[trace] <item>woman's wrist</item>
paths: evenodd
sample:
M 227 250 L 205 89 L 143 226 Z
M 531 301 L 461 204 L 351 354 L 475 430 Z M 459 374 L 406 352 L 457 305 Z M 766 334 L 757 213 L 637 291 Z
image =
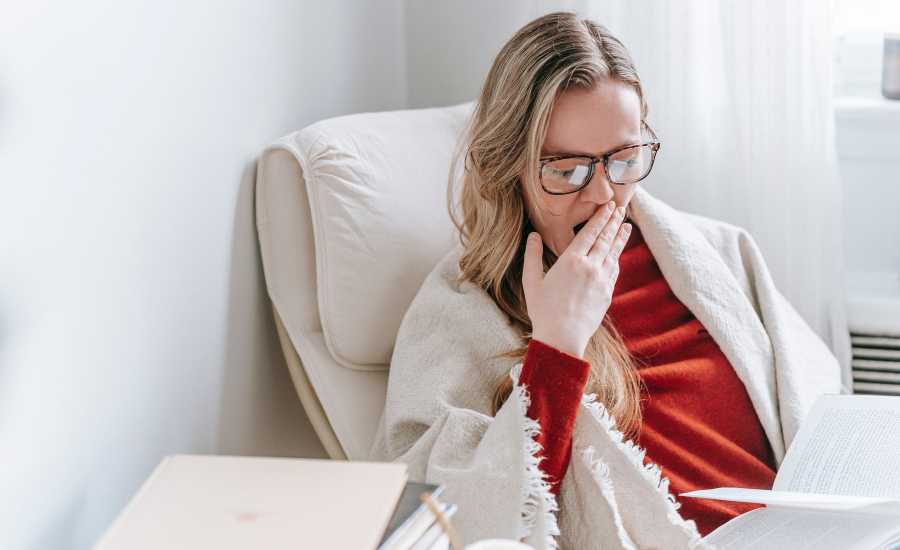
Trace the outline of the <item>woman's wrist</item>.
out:
M 571 389 L 575 393 L 582 391 L 589 375 L 591 364 L 586 360 L 563 351 L 532 337 L 528 346 L 519 380 L 523 384 L 536 387 L 540 392 L 552 387 L 554 392 L 565 392 Z
M 566 339 L 559 338 L 552 335 L 544 335 L 541 333 L 536 333 L 532 335 L 532 340 L 536 340 L 559 351 L 583 360 L 585 346 L 579 344 Z

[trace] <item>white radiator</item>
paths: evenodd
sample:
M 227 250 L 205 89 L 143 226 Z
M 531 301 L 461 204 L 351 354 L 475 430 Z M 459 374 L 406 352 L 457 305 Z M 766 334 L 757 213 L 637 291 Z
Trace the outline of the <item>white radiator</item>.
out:
M 900 337 L 883 337 L 855 334 L 851 332 L 853 386 L 854 393 L 872 393 L 896 395 L 900 395 Z
M 895 273 L 880 273 L 856 274 L 851 280 L 848 302 L 848 317 L 852 347 L 853 393 L 900 395 L 900 280 Z

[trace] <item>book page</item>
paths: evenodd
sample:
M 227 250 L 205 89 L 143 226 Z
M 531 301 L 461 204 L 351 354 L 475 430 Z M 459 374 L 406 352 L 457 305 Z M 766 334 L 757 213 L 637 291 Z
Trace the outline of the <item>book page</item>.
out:
M 870 513 L 885 513 L 900 517 L 900 500 L 886 497 L 865 497 L 796 492 L 738 488 L 730 487 L 721 487 L 713 489 L 699 490 L 679 494 L 679 497 L 688 497 L 763 504 L 771 506 L 788 507 L 822 510 L 863 512 Z
M 775 479 L 773 490 L 847 495 L 900 498 L 900 471 L 896 467 L 900 454 L 900 398 L 894 396 L 825 394 L 818 398 L 793 441 Z
M 900 528 L 895 517 L 884 515 L 874 515 L 804 510 L 793 508 L 767 507 L 752 510 L 729 521 L 707 535 L 703 540 L 712 544 L 719 550 L 737 550 L 767 548 L 830 550 L 868 550 L 879 547 L 896 536 Z

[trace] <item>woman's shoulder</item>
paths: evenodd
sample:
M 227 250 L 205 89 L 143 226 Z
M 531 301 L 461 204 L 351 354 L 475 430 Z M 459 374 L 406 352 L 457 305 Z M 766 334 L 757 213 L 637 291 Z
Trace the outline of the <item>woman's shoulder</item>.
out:
M 755 259 L 762 259 L 760 249 L 750 231 L 743 227 L 716 218 L 680 211 L 715 249 L 729 265 L 743 268 L 747 265 L 747 261 L 751 256 Z
M 464 253 L 464 247 L 458 243 L 439 259 L 426 277 L 415 298 L 413 303 L 422 303 L 421 308 L 425 304 L 446 306 L 453 303 L 470 304 L 473 308 L 477 306 L 483 309 L 500 311 L 485 289 L 463 278 L 460 266 L 460 261 Z
M 767 271 L 768 269 L 760 249 L 750 232 L 743 227 L 721 220 L 697 214 L 681 212 L 703 236 L 710 244 L 735 278 L 746 295 L 752 299 L 757 292 L 753 289 L 759 276 L 754 271 Z
M 681 214 L 688 220 L 713 244 L 735 244 L 741 239 L 749 238 L 752 239 L 748 230 L 740 226 L 718 219 L 690 212 L 680 211 Z
M 433 415 L 438 402 L 460 403 L 488 414 L 492 389 L 501 376 L 512 368 L 514 360 L 502 355 L 524 345 L 521 338 L 504 313 L 485 290 L 467 281 L 459 281 L 461 249 L 455 248 L 443 255 L 429 272 L 403 317 L 397 335 L 391 359 L 388 395 L 407 404 L 412 400 L 421 400 L 422 409 Z
M 461 278 L 459 261 L 464 251 L 462 245 L 458 244 L 440 258 L 427 275 L 403 317 L 398 338 L 405 340 L 451 336 L 461 341 L 491 341 L 490 348 L 497 346 L 506 348 L 511 344 L 521 343 L 507 316 L 496 304 L 489 294 L 481 287 Z
M 672 205 L 653 195 L 643 188 L 638 188 L 633 200 L 642 204 L 648 211 L 652 211 L 651 215 L 679 222 L 685 221 L 699 232 L 705 240 L 711 244 L 719 253 L 728 256 L 732 256 L 743 253 L 756 248 L 756 244 L 748 230 L 742 227 L 720 219 L 687 211 Z

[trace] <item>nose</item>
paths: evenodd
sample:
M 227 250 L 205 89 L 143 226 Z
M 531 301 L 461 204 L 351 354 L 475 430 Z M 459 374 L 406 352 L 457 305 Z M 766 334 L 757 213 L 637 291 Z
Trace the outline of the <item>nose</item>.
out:
M 579 196 L 581 200 L 595 203 L 599 205 L 603 205 L 614 198 L 613 184 L 607 178 L 602 165 L 598 163 L 596 166 L 590 182 L 580 191 Z

